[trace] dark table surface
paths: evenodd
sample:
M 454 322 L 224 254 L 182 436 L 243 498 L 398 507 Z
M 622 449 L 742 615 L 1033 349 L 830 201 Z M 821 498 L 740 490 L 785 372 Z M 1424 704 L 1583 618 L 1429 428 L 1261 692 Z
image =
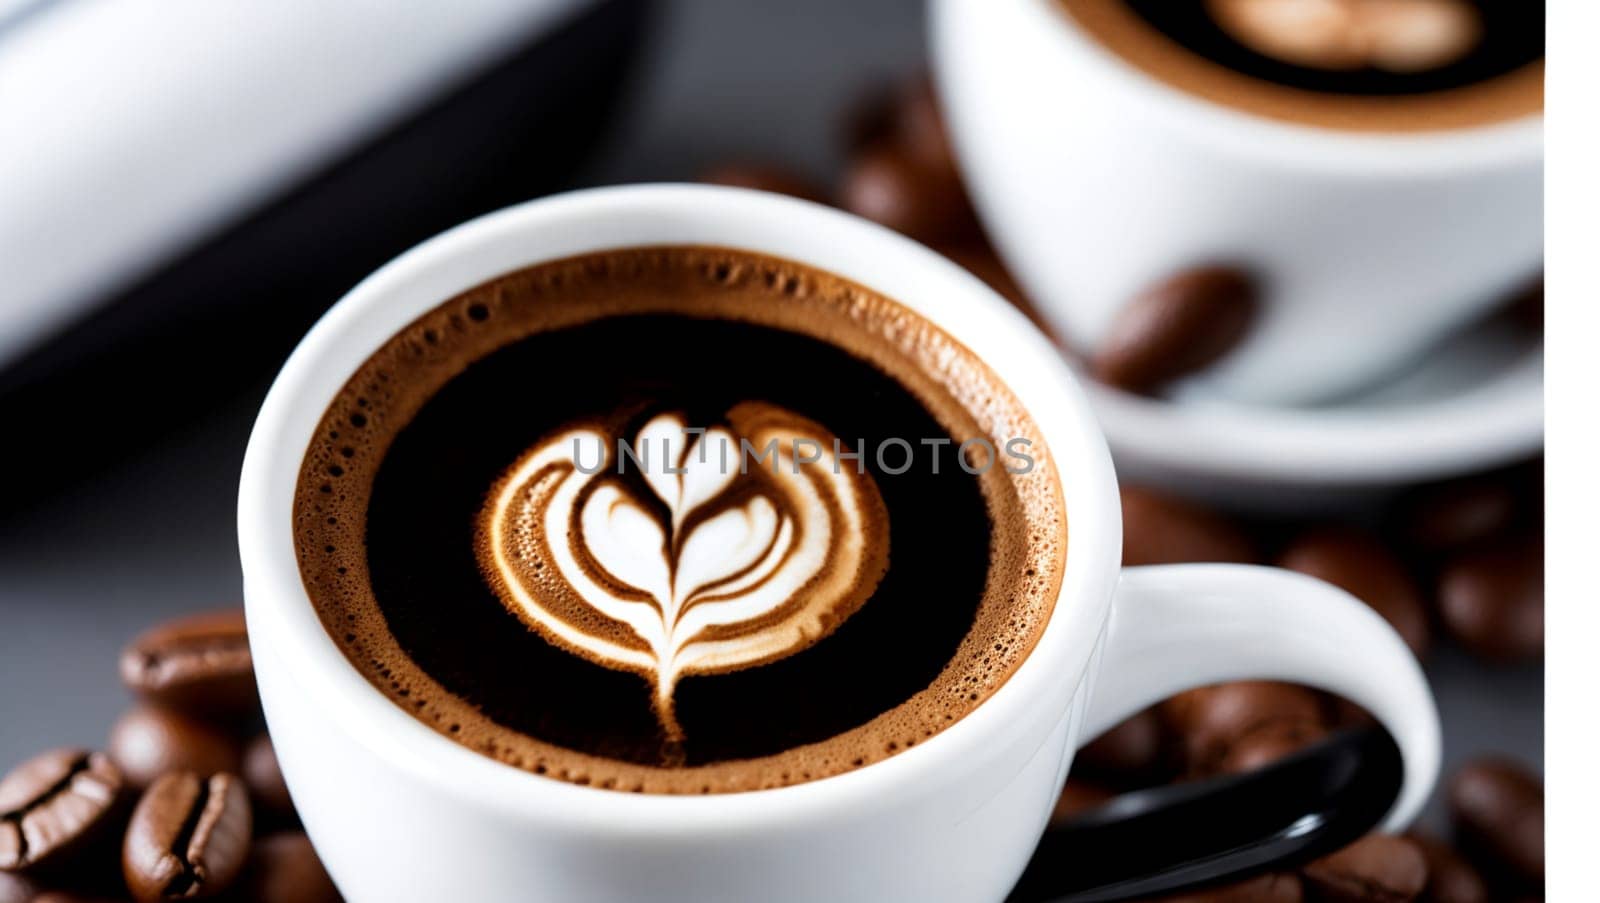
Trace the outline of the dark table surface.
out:
M 116 655 L 126 639 L 162 617 L 233 602 L 241 595 L 233 515 L 238 472 L 248 431 L 271 374 L 264 372 L 254 386 L 186 426 L 19 509 L 0 507 L 0 760 L 0 770 L 49 745 L 103 743 L 108 726 L 129 701 L 116 678 Z M 576 184 L 691 179 L 706 166 L 731 159 L 783 161 L 826 184 L 841 168 L 840 111 L 867 86 L 916 70 L 924 57 L 923 12 L 918 0 L 815 0 L 803 4 L 713 0 L 664 3 L 638 79 L 616 130 Z M 1543 754 L 1542 668 L 1489 670 L 1446 647 L 1431 660 L 1429 669 L 1444 722 L 1446 766 L 1484 752 L 1508 753 L 1538 768 Z M 1440 817 L 1435 803 L 1427 819 Z

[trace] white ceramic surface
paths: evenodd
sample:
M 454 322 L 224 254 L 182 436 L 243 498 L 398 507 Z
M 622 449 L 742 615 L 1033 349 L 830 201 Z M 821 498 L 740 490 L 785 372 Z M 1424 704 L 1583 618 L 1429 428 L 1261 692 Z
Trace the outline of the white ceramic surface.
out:
M 1476 129 L 1399 136 L 1332 131 L 1271 121 L 1207 102 L 1157 81 L 1105 50 L 1048 0 L 932 0 L 930 17 L 936 78 L 967 185 L 1000 253 L 1046 317 L 1078 348 L 1094 349 L 1121 305 L 1143 287 L 1193 262 L 1238 262 L 1258 272 L 1264 281 L 1265 310 L 1247 339 L 1200 378 L 1214 393 L 1240 401 L 1300 404 L 1372 383 L 1486 309 L 1541 268 L 1543 242 L 1542 116 Z
M 580 192 L 522 205 L 463 225 L 403 255 L 352 290 L 307 336 L 271 389 L 249 443 L 241 485 L 239 528 L 247 615 L 264 706 L 283 771 L 309 833 L 341 890 L 353 901 L 578 899 L 587 900 L 999 900 L 1022 871 L 1080 743 L 1145 704 L 1187 687 L 1226 679 L 1279 678 L 1329 688 L 1369 708 L 1396 738 L 1405 759 L 1404 789 L 1383 824 L 1399 829 L 1416 813 L 1435 781 L 1439 755 L 1438 716 L 1418 665 L 1392 630 L 1363 603 L 1315 580 L 1268 569 L 1208 564 L 1120 571 L 1120 511 L 1109 456 L 1084 396 L 1052 347 L 1014 310 L 975 278 L 904 237 L 836 211 L 789 198 L 708 186 L 641 186 Z M 1070 540 L 1061 596 L 1036 648 L 1003 687 L 969 716 L 917 747 L 845 775 L 779 789 L 699 798 L 625 794 L 540 778 L 471 752 L 427 728 L 393 705 L 346 661 L 313 612 L 298 573 L 291 531 L 292 496 L 300 460 L 325 406 L 363 359 L 413 318 L 459 292 L 512 269 L 589 250 L 662 243 L 721 244 L 787 257 L 860 281 L 896 299 L 962 340 L 1005 378 L 1041 429 L 1066 502 Z
M 1092 406 L 1106 434 L 1120 478 L 1172 489 L 1228 508 L 1272 511 L 1349 508 L 1404 485 L 1481 471 L 1534 456 L 1542 449 L 1544 428 L 1543 342 L 1508 323 L 1488 323 L 1442 342 L 1421 362 L 1379 388 L 1316 407 L 1286 408 L 1234 402 L 1197 388 L 1170 398 L 1145 398 L 1085 381 Z

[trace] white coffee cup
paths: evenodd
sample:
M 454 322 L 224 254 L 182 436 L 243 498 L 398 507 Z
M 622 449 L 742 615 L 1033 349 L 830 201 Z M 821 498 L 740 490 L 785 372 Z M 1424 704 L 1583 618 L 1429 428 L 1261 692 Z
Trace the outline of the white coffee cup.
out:
M 1191 264 L 1218 262 L 1245 265 L 1263 279 L 1263 313 L 1246 339 L 1196 380 L 1206 391 L 1253 403 L 1301 403 L 1362 387 L 1424 354 L 1431 344 L 1490 309 L 1538 272 L 1543 250 L 1542 117 L 1532 116 L 1492 126 L 1400 135 L 1331 130 L 1273 120 L 1210 102 L 1157 80 L 1108 50 L 1051 0 L 933 0 L 930 10 L 936 80 L 965 180 L 998 250 L 1044 317 L 1073 347 L 1095 349 L 1121 306 L 1143 288 Z
M 524 900 L 999 900 L 1018 877 L 1043 829 L 1077 747 L 1130 713 L 1178 690 L 1222 680 L 1271 677 L 1327 688 L 1366 706 L 1392 734 L 1402 754 L 1404 781 L 1382 825 L 1397 830 L 1415 815 L 1434 783 L 1439 757 L 1438 715 L 1414 657 L 1383 620 L 1347 594 L 1310 578 L 1265 568 L 1213 565 L 1120 569 L 1119 497 L 1107 450 L 1078 386 L 1048 342 L 989 288 L 949 261 L 888 230 L 819 205 L 750 191 L 702 186 L 642 186 L 579 192 L 524 204 L 463 225 L 415 248 L 360 283 L 317 324 L 288 361 L 264 404 L 245 456 L 239 514 L 245 600 L 258 683 L 282 770 L 310 836 L 339 887 L 352 901 Z M 789 258 L 856 280 L 894 298 L 967 344 L 1002 376 L 1036 421 L 1062 486 L 1070 532 L 1061 596 L 1036 647 L 1004 685 L 968 716 L 918 746 L 850 773 L 779 789 L 694 797 L 624 793 L 575 785 L 518 770 L 455 743 L 409 716 L 363 678 L 326 633 L 300 579 L 290 522 L 300 462 L 325 408 L 365 358 L 417 316 L 469 287 L 531 264 L 600 249 L 659 244 L 721 245 Z

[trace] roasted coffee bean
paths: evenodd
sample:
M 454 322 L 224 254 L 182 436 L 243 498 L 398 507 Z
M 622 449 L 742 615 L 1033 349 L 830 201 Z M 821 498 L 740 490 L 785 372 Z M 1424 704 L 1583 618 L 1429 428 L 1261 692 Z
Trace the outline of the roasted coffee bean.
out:
M 1542 657 L 1544 646 L 1544 548 L 1542 536 L 1497 542 L 1448 562 L 1439 573 L 1437 602 L 1440 620 L 1449 634 L 1476 656 L 1495 662 L 1527 661 Z
M 80 749 L 64 748 L 45 752 L 22 763 L 0 780 L 0 870 L 15 871 L 33 868 L 65 858 L 84 847 L 103 828 L 116 810 L 124 779 L 120 771 L 105 754 Z
M 306 835 L 298 831 L 273 834 L 260 838 L 252 845 L 248 864 L 239 886 L 231 896 L 245 903 L 337 903 L 341 897 Z
M 1518 520 L 1521 506 L 1517 491 L 1511 480 L 1501 474 L 1452 481 L 1418 490 L 1403 505 L 1400 517 L 1400 534 L 1410 545 L 1430 553 L 1448 552 L 1473 546 L 1493 538 L 1506 535 Z
M 977 220 L 956 172 L 932 167 L 900 148 L 892 145 L 880 145 L 863 151 L 849 164 L 840 192 L 840 206 L 853 213 L 886 226 L 921 242 L 936 243 L 955 241 L 978 234 Z
M 1297 540 L 1283 553 L 1278 563 L 1282 567 L 1315 577 L 1345 590 L 1371 607 L 1389 623 L 1419 658 L 1425 657 L 1431 642 L 1431 629 L 1421 594 L 1415 582 L 1400 561 L 1389 550 L 1367 535 L 1346 529 L 1329 528 L 1308 533 Z
M 1110 324 L 1093 359 L 1091 371 L 1099 381 L 1131 392 L 1150 393 L 1175 379 L 1200 370 L 1224 356 L 1246 335 L 1257 313 L 1258 293 L 1253 280 L 1240 269 L 1223 266 L 1206 266 L 1188 270 L 1148 288 L 1129 301 Z
M 1247 733 L 1232 743 L 1215 767 L 1218 774 L 1234 774 L 1257 770 L 1300 751 L 1325 737 L 1328 731 L 1321 723 L 1309 721 L 1279 721 L 1266 723 Z
M 247 718 L 259 710 L 243 613 L 235 609 L 189 616 L 164 623 L 138 636 L 123 652 L 120 663 L 121 677 L 128 688 L 143 699 L 173 709 L 209 717 Z
M 1159 898 L 1160 903 L 1301 903 L 1304 897 L 1301 881 L 1296 874 L 1267 874 L 1239 883 L 1208 888 L 1176 895 Z
M 138 706 L 124 714 L 111 729 L 108 752 L 130 785 L 139 790 L 148 786 L 165 773 L 176 770 L 190 770 L 207 773 L 240 771 L 240 742 L 230 734 L 205 722 L 168 710 L 151 706 Z
M 1526 881 L 1542 885 L 1545 877 L 1544 788 L 1540 780 L 1515 763 L 1500 759 L 1478 759 L 1462 767 L 1448 784 L 1447 797 L 1453 821 L 1461 835 L 1473 849 L 1482 851 Z
M 1403 903 L 1417 899 L 1426 885 L 1428 876 L 1426 861 L 1419 846 L 1403 837 L 1373 833 L 1339 851 L 1309 863 L 1302 870 L 1308 898 L 1329 903 Z
M 294 807 L 280 769 L 276 755 L 269 736 L 263 733 L 251 740 L 245 750 L 242 763 L 242 775 L 249 791 L 258 816 L 271 816 L 281 820 L 294 818 Z
M 1151 783 L 1163 777 L 1170 761 L 1165 728 L 1161 718 L 1154 709 L 1146 709 L 1115 726 L 1079 750 L 1074 760 L 1074 768 L 1087 775 L 1095 776 L 1124 787 Z
M 140 903 L 212 896 L 228 888 L 242 871 L 250 850 L 252 818 L 248 796 L 241 779 L 228 773 L 203 777 L 187 770 L 164 775 L 145 792 L 134 811 L 123 845 L 123 870 L 128 889 Z
M 1407 835 L 1421 850 L 1427 863 L 1428 881 L 1419 900 L 1423 903 L 1489 903 L 1489 890 L 1485 881 L 1475 868 L 1447 844 L 1428 836 L 1413 833 Z
M 1120 489 L 1123 518 L 1123 565 L 1128 566 L 1151 564 L 1202 562 L 1253 563 L 1259 559 L 1248 538 L 1229 521 L 1198 506 L 1168 494 L 1151 489 L 1125 485 Z
M 1050 820 L 1051 824 L 1056 824 L 1069 821 L 1083 813 L 1097 808 L 1115 798 L 1115 793 L 1108 788 L 1075 778 L 1069 778 L 1053 810 Z
M 848 118 L 847 142 L 851 150 L 888 145 L 904 150 L 927 166 L 951 170 L 957 166 L 940 105 L 931 79 L 924 75 L 874 92 L 856 105 Z
M 1267 724 L 1283 722 L 1321 724 L 1326 717 L 1320 700 L 1311 690 L 1289 684 L 1265 681 L 1242 681 L 1201 688 L 1180 693 L 1160 705 L 1159 710 L 1178 740 L 1190 773 L 1209 773 L 1235 741 Z
M 731 163 L 712 168 L 701 175 L 700 181 L 705 183 L 750 189 L 791 196 L 819 203 L 823 201 L 824 192 L 800 174 L 778 165 L 750 163 Z

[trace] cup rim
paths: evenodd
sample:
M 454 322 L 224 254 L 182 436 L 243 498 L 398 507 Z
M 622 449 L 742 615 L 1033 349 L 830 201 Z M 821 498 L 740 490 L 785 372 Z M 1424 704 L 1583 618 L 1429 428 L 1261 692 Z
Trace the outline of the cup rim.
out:
M 415 780 L 513 819 L 559 824 L 565 829 L 644 834 L 738 831 L 777 821 L 824 818 L 947 785 L 1002 750 L 1024 744 L 1031 755 L 1068 714 L 1110 612 L 1121 547 L 1120 506 L 1109 452 L 1084 393 L 1054 347 L 1018 312 L 985 284 L 944 257 L 888 229 L 820 204 L 750 190 L 701 185 L 657 184 L 581 190 L 524 203 L 467 222 L 414 247 L 364 279 L 326 313 L 296 348 L 275 379 L 252 430 L 241 475 L 238 528 L 251 645 L 280 660 L 280 673 L 301 685 L 298 703 L 322 708 L 340 731 Z M 653 244 L 714 244 L 794 259 L 872 287 L 949 332 L 996 370 L 1034 419 L 1045 441 L 1062 487 L 1069 537 L 1062 587 L 1044 631 L 1024 662 L 988 700 L 933 738 L 885 759 L 836 776 L 779 788 L 702 796 L 632 794 L 573 784 L 519 770 L 446 739 L 399 708 L 361 675 L 329 637 L 301 581 L 292 535 L 292 500 L 301 460 L 327 406 L 349 377 L 377 348 L 422 313 L 466 289 L 515 269 L 590 251 Z
M 1543 160 L 1543 112 L 1488 125 L 1420 133 L 1357 132 L 1282 121 L 1231 108 L 1207 100 L 1152 77 L 1101 45 L 1053 0 L 1015 0 L 1041 34 L 1048 34 L 1059 52 L 1087 62 L 1106 78 L 1106 86 L 1135 98 L 1128 109 L 1151 108 L 1237 154 L 1268 160 L 1291 160 L 1300 165 L 1337 170 L 1394 173 L 1469 171 Z

